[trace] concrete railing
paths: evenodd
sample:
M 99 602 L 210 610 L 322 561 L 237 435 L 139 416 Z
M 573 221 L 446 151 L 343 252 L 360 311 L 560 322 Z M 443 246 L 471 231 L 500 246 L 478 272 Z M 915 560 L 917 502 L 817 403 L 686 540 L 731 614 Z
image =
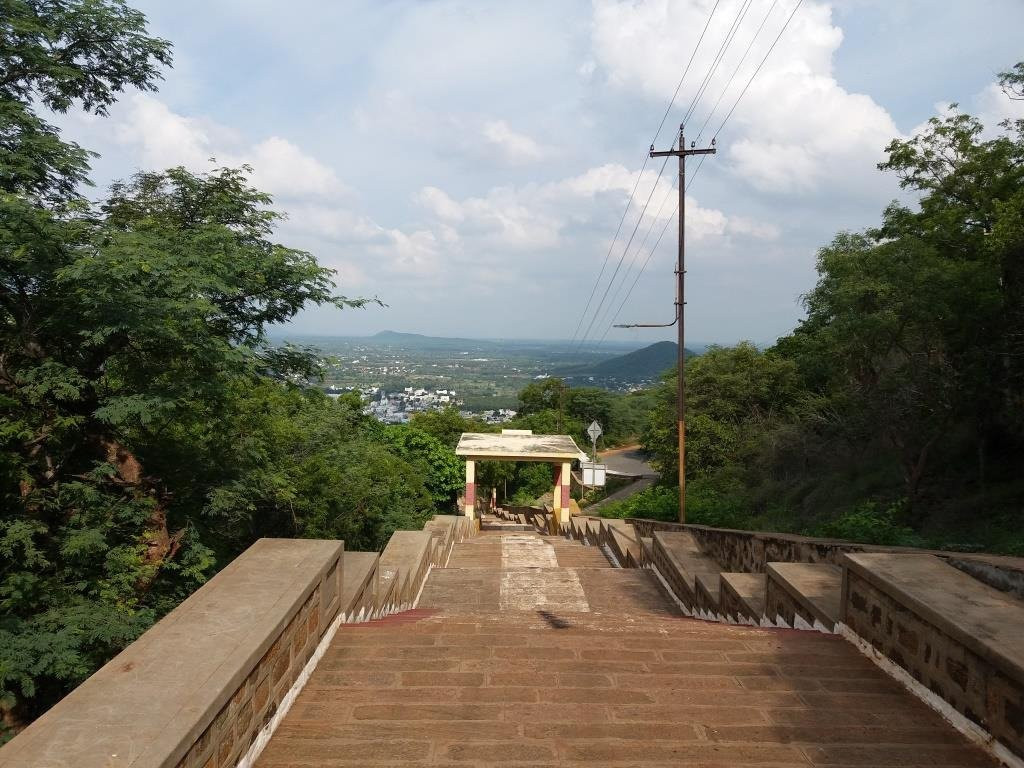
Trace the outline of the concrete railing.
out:
M 445 562 L 455 542 L 476 534 L 468 519 L 452 516 L 435 516 L 420 532 L 397 531 L 382 553 L 345 552 L 341 541 L 277 539 L 260 539 L 175 609 L 0 750 L 0 768 L 228 768 L 256 755 L 295 697 L 339 622 L 368 620 L 413 606 L 430 568 Z

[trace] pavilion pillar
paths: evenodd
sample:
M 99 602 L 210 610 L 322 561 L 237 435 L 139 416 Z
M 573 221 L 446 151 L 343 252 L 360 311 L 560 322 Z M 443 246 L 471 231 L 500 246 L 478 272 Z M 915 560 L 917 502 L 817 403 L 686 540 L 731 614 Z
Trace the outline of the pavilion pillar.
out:
M 557 533 L 560 525 L 561 517 L 561 468 L 558 464 L 554 464 L 553 480 L 554 484 L 552 498 L 552 515 L 548 522 L 548 532 L 553 535 Z
M 554 472 L 555 482 L 553 496 L 553 519 L 549 527 L 551 532 L 556 534 L 560 532 L 561 527 L 568 524 L 571 512 L 570 502 L 571 462 L 564 462 L 559 465 L 556 463 Z
M 570 493 L 571 485 L 571 462 L 563 462 L 561 466 L 560 503 L 560 507 L 561 513 L 559 517 L 560 526 L 566 526 L 569 524 L 571 513 Z
M 471 520 L 474 520 L 474 512 L 476 491 L 475 476 L 475 461 L 471 459 L 466 459 L 466 478 L 465 493 L 464 512 L 465 516 Z

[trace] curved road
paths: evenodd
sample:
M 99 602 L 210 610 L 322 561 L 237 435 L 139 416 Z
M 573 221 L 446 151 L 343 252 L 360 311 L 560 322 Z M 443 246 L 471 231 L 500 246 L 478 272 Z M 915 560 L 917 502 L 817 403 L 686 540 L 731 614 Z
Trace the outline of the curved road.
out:
M 630 446 L 599 453 L 600 458 L 606 465 L 609 471 L 637 477 L 638 479 L 601 500 L 585 508 L 586 513 L 598 509 L 610 502 L 623 500 L 651 486 L 658 479 L 658 474 L 649 464 L 638 446 Z
M 637 445 L 598 453 L 600 457 L 607 466 L 608 470 L 616 473 L 646 477 L 657 477 L 658 473 L 648 463 L 645 456 Z

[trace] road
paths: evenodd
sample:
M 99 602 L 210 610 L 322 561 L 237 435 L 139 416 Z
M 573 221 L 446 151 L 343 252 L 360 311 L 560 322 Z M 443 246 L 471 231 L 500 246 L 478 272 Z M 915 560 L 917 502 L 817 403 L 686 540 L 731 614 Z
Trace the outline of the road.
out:
M 652 477 L 656 478 L 658 474 L 647 461 L 639 446 L 628 446 L 628 447 L 616 449 L 600 453 L 600 457 L 610 471 L 621 474 L 632 475 L 640 477 Z
M 635 481 L 586 508 L 587 513 L 599 510 L 603 506 L 611 502 L 623 500 L 653 485 L 659 475 L 650 465 L 638 446 L 629 446 L 624 448 L 616 449 L 600 453 L 600 458 L 606 465 L 609 471 L 637 477 Z

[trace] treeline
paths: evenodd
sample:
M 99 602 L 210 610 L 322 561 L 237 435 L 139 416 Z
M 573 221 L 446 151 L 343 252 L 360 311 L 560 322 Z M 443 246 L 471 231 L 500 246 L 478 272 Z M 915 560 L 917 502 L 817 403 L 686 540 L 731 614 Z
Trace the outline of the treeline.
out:
M 880 169 L 897 175 L 903 187 L 917 195 L 916 205 L 889 204 L 877 228 L 839 235 L 817 255 L 818 284 L 803 298 L 808 315 L 795 331 L 763 352 L 748 344 L 710 351 L 688 363 L 687 502 L 691 522 L 841 536 L 882 543 L 915 544 L 1024 554 L 1024 244 L 1024 120 L 1005 121 L 990 139 L 978 119 L 955 111 L 950 116 L 932 119 L 917 137 L 892 141 Z M 669 479 L 676 474 L 675 377 L 668 377 L 658 391 L 658 402 L 643 441 Z M 667 485 L 621 505 L 616 514 L 674 518 L 676 501 Z M 1000 78 L 1007 98 L 1024 99 L 1024 63 Z
M 79 109 L 103 116 L 124 88 L 153 89 L 172 56 L 169 42 L 147 35 L 144 16 L 114 0 L 58 3 L 15 0 L 2 4 L 0 60 L 0 743 L 74 687 L 256 539 L 263 536 L 340 538 L 352 549 L 378 549 L 395 528 L 418 527 L 434 512 L 451 512 L 464 477 L 453 452 L 428 433 L 405 427 L 384 427 L 362 415 L 359 398 L 333 401 L 309 385 L 324 368 L 313 349 L 268 346 L 265 332 L 313 303 L 357 308 L 366 302 L 335 295 L 332 274 L 307 253 L 274 242 L 271 198 L 247 185 L 247 169 L 220 169 L 197 175 L 182 168 L 138 174 L 95 202 L 86 198 L 90 154 L 43 119 L 41 111 Z

